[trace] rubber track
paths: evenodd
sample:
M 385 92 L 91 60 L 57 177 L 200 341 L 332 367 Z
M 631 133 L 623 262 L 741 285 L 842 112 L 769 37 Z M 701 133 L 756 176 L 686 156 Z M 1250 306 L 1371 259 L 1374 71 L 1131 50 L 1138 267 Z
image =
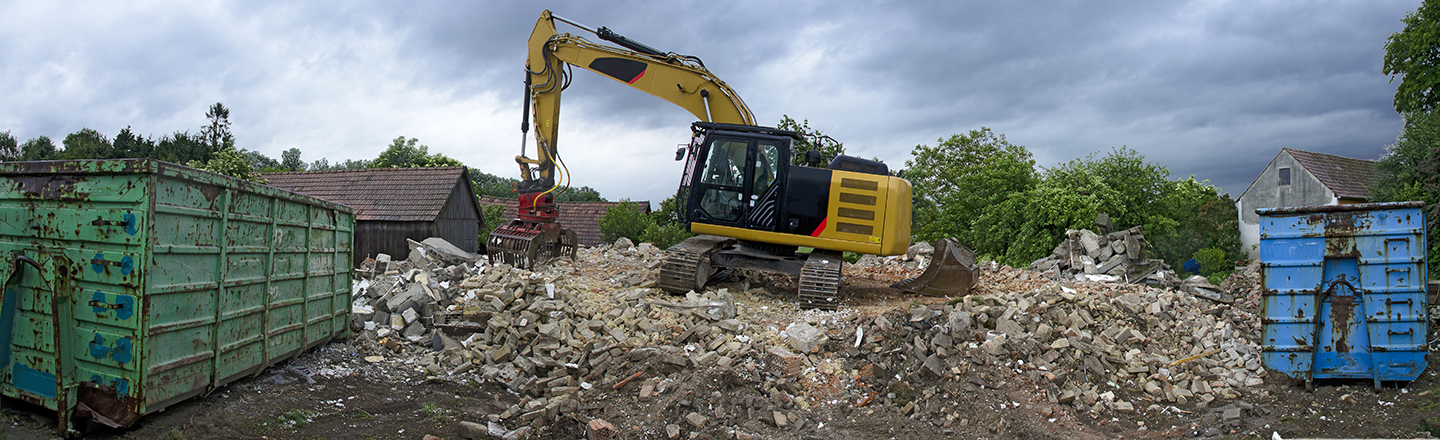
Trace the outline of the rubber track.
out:
M 834 310 L 838 309 L 838 289 L 841 275 L 842 255 L 817 252 L 813 252 L 804 264 L 799 277 L 799 307 L 803 309 L 813 309 Z
M 660 274 L 657 281 L 662 290 L 674 294 L 684 294 L 697 289 L 696 273 L 702 261 L 708 261 L 710 255 L 722 248 L 731 244 L 734 240 L 729 238 L 709 235 L 701 235 L 689 238 L 666 250 L 666 258 L 660 269 Z

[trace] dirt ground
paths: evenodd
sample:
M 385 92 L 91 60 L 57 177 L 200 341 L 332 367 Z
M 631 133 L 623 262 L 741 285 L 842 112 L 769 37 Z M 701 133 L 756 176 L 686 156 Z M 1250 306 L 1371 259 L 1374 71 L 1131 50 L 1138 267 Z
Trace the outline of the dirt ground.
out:
M 1312 393 L 1299 383 L 1272 372 L 1265 385 L 1236 400 L 1184 405 L 1137 401 L 1134 412 L 1097 413 L 1051 402 L 1029 377 L 1010 365 L 977 364 L 958 379 L 910 383 L 892 381 L 855 402 L 839 389 L 868 387 L 867 383 L 844 377 L 823 377 L 815 383 L 778 383 L 776 388 L 805 386 L 810 401 L 787 408 L 772 408 L 762 389 L 767 385 L 753 366 L 700 368 L 683 374 L 664 362 L 644 363 L 647 377 L 663 378 L 652 397 L 640 398 L 641 380 L 622 385 L 598 384 L 586 393 L 578 411 L 560 417 L 558 422 L 532 433 L 529 438 L 584 439 L 586 422 L 597 417 L 623 429 L 621 438 L 671 439 L 664 426 L 679 424 L 681 439 L 874 439 L 929 440 L 937 438 L 988 439 L 1232 438 L 1237 439 L 1303 438 L 1433 438 L 1440 433 L 1440 386 L 1433 367 L 1438 360 L 1433 350 L 1429 357 L 1432 366 L 1418 381 L 1375 389 L 1369 381 L 1321 381 Z M 380 439 L 465 438 L 461 422 L 487 423 L 494 415 L 528 403 L 499 384 L 428 377 L 423 368 L 396 357 L 375 364 L 364 360 L 373 348 L 355 340 L 329 343 L 251 377 L 145 417 L 127 430 L 93 429 L 87 439 Z M 841 295 L 849 313 L 874 314 L 945 299 L 917 298 L 889 288 L 890 278 L 848 276 Z M 54 413 L 6 398 L 0 411 L 1 439 L 54 439 Z M 683 422 L 692 413 L 720 422 L 696 426 Z M 771 278 L 774 291 L 788 291 L 789 278 Z M 1116 384 L 1117 389 L 1140 388 L 1138 384 Z M 827 399 L 826 387 L 834 387 L 834 399 Z M 1437 340 L 1433 323 L 1428 341 Z

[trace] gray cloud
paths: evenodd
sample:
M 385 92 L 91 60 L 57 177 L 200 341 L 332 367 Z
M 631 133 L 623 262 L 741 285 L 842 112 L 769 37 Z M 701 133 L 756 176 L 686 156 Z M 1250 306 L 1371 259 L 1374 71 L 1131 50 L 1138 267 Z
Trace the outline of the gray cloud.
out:
M 561 2 L 550 7 L 558 14 L 591 26 L 605 26 L 660 49 L 699 56 L 741 94 L 765 125 L 788 113 L 845 142 L 854 155 L 881 157 L 899 168 L 914 146 L 985 125 L 1028 147 L 1045 166 L 1125 145 L 1168 167 L 1176 178 L 1193 174 L 1237 195 L 1281 146 L 1375 159 L 1399 132 L 1400 120 L 1389 107 L 1394 86 L 1379 72 L 1384 40 L 1418 0 L 1305 3 L 1206 1 L 1167 3 L 1049 1 L 1014 3 L 860 1 L 852 2 Z M 510 176 L 517 143 L 524 45 L 540 9 L 523 3 L 498 1 L 401 3 L 372 1 L 339 3 L 251 2 L 204 4 L 177 2 L 71 5 L 16 1 L 0 6 L 10 25 L 0 30 L 0 97 L 0 127 L 23 139 L 44 134 L 58 139 L 85 126 L 112 135 L 127 125 L 153 135 L 200 128 L 206 106 L 217 101 L 229 105 L 241 146 L 276 156 L 286 148 L 301 147 L 307 160 L 374 157 L 395 136 L 406 135 L 487 172 Z M 593 186 L 608 197 L 659 200 L 673 190 L 679 171 L 668 152 L 687 137 L 690 115 L 644 94 L 580 69 L 565 96 L 561 141 L 578 185 Z

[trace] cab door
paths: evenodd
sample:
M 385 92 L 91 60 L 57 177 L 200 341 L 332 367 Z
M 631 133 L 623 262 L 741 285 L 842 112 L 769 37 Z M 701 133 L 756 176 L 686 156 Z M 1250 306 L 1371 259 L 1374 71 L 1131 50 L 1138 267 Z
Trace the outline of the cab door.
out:
M 707 137 L 695 153 L 697 159 L 689 166 L 691 187 L 687 199 L 688 220 L 709 224 L 770 231 L 775 230 L 783 201 L 784 164 L 788 159 L 785 140 L 723 135 Z
M 727 137 L 709 137 L 699 151 L 700 159 L 695 166 L 694 172 L 698 174 L 694 180 L 689 212 L 691 220 L 709 224 L 742 227 L 748 206 L 750 183 L 746 173 L 750 171 L 752 139 Z
M 787 181 L 784 175 L 788 168 L 782 165 L 788 162 L 788 143 L 775 139 L 758 138 L 753 141 L 748 177 L 749 185 L 747 195 L 745 223 L 743 227 L 756 230 L 772 231 L 776 230 L 778 218 L 783 211 L 781 205 L 784 198 L 783 183 Z

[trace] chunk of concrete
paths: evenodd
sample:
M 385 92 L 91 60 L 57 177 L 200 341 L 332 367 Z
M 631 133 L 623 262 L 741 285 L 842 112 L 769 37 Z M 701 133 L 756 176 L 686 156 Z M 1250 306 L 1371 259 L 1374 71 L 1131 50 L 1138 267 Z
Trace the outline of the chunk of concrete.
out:
M 788 341 L 793 348 L 803 353 L 810 353 L 818 351 L 828 339 L 828 336 L 823 332 L 804 322 L 796 322 L 788 326 L 785 331 L 788 336 Z

